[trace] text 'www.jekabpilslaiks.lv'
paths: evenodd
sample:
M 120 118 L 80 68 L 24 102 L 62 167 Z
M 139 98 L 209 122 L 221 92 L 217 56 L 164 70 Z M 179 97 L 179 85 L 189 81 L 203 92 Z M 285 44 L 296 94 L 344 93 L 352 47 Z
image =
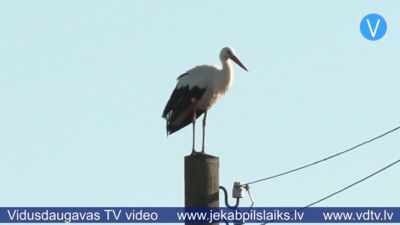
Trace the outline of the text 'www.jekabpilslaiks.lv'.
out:
M 199 221 L 211 223 L 220 222 L 241 222 L 245 223 L 251 221 L 258 221 L 263 222 L 270 221 L 268 222 L 279 221 L 301 221 L 304 216 L 304 212 L 299 211 L 295 210 L 290 212 L 291 211 L 282 211 L 278 209 L 274 210 L 259 210 L 251 209 L 246 211 L 234 210 L 212 210 L 201 212 L 203 211 L 178 212 L 177 215 L 178 220 L 185 221 L 190 221 L 199 222 Z

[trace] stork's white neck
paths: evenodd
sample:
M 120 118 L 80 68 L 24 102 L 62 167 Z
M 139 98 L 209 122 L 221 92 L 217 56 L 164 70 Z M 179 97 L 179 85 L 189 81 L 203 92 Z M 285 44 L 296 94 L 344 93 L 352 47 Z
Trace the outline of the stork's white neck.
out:
M 222 70 L 224 74 L 225 75 L 230 77 L 232 72 L 232 66 L 229 60 L 222 60 Z
M 219 83 L 219 87 L 220 86 L 218 89 L 223 93 L 225 93 L 230 87 L 233 80 L 233 69 L 230 60 L 221 60 L 222 64 L 222 69 L 221 73 L 223 77 L 221 77 L 221 83 Z

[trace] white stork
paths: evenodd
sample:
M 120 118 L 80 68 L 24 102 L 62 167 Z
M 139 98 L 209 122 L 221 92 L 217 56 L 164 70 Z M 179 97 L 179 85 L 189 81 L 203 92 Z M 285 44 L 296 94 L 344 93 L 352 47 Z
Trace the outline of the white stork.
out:
M 171 134 L 192 123 L 193 129 L 192 154 L 196 154 L 195 147 L 195 127 L 196 119 L 204 113 L 203 120 L 202 148 L 201 153 L 205 154 L 204 146 L 205 138 L 205 131 L 207 112 L 219 99 L 222 96 L 229 90 L 233 79 L 233 71 L 230 59 L 236 63 L 242 68 L 247 71 L 247 69 L 235 55 L 233 49 L 226 47 L 220 51 L 220 59 L 222 63 L 222 69 L 212 65 L 205 65 L 197 66 L 176 78 L 178 82 L 167 103 L 163 112 L 162 117 L 166 119 L 166 125 L 167 135 Z

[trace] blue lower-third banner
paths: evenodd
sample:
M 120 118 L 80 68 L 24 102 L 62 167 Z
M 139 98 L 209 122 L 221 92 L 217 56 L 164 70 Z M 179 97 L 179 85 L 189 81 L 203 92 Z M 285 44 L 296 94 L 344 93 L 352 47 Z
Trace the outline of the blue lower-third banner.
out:
M 400 223 L 400 207 L 316 207 L 306 208 L 284 207 L 264 207 L 242 208 L 195 208 L 173 207 L 0 207 L 0 223 L 222 223 L 226 222 L 231 223 Z

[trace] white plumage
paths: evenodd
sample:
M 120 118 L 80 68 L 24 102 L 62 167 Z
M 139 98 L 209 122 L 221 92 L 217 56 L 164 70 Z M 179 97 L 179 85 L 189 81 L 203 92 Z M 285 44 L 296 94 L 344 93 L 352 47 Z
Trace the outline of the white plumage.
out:
M 204 149 L 205 135 L 205 129 L 207 112 L 218 100 L 222 96 L 229 90 L 233 80 L 233 71 L 230 59 L 232 60 L 245 70 L 247 71 L 247 69 L 238 59 L 231 48 L 225 46 L 220 53 L 220 59 L 222 63 L 222 67 L 219 68 L 213 65 L 207 65 L 197 66 L 178 77 L 178 82 L 167 103 L 162 116 L 167 122 L 167 134 L 171 134 L 177 131 L 191 123 L 193 124 L 193 137 L 192 154 L 196 153 L 195 148 L 195 125 L 196 119 L 204 113 L 203 122 L 203 134 L 202 149 L 201 153 L 205 153 Z

